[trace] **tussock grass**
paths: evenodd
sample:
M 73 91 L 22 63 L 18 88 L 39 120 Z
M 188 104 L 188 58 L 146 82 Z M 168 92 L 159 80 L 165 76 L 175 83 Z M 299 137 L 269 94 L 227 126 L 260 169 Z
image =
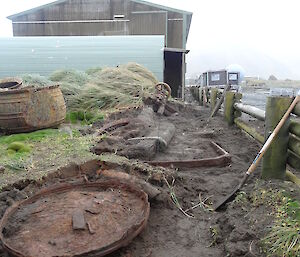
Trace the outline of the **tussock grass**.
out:
M 23 86 L 28 86 L 43 87 L 53 85 L 53 82 L 45 77 L 41 76 L 38 74 L 25 74 L 20 76 L 21 77 L 23 82 Z
M 116 108 L 139 105 L 142 101 L 143 95 L 154 91 L 154 86 L 158 81 L 152 73 L 144 67 L 135 63 L 130 63 L 117 67 L 94 67 L 89 69 L 85 72 L 71 69 L 65 70 L 59 70 L 52 73 L 48 78 L 28 74 L 23 76 L 23 78 L 27 77 L 31 85 L 38 87 L 54 84 L 59 84 L 66 102 L 68 112 L 73 114 L 66 119 L 74 119 L 74 113 L 83 113 L 86 115 L 94 114 L 94 117 L 90 118 L 88 122 L 94 119 L 97 121 L 104 111 Z M 79 123 L 83 120 L 79 118 Z

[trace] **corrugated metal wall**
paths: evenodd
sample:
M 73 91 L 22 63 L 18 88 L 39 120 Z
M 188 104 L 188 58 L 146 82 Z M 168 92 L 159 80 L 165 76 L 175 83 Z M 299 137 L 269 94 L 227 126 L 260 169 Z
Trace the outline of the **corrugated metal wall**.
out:
M 189 25 L 191 21 L 192 14 L 184 14 L 184 11 L 174 11 L 154 6 L 150 3 L 143 3 L 127 0 L 70 0 L 56 3 L 49 4 L 41 8 L 34 9 L 12 18 L 13 24 L 13 32 L 14 36 L 77 36 L 134 35 L 165 35 L 166 39 L 165 41 L 166 47 L 173 48 L 184 48 L 185 50 Z M 124 18 L 119 19 L 115 19 L 113 15 L 124 15 Z
M 136 62 L 144 66 L 153 72 L 159 81 L 163 81 L 164 61 L 164 36 L 108 36 L 86 37 L 26 37 L 0 38 L 0 77 L 15 76 L 27 73 L 44 75 L 48 75 L 56 69 L 71 68 L 82 70 L 95 66 L 114 66 L 131 62 Z

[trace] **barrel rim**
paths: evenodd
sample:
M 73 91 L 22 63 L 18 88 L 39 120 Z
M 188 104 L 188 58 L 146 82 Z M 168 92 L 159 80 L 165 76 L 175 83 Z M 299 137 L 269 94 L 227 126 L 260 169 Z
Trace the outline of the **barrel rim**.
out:
M 61 87 L 58 85 L 52 85 L 48 86 L 35 88 L 34 86 L 28 86 L 20 88 L 12 89 L 13 90 L 0 91 L 0 95 L 9 95 L 13 94 L 26 93 L 32 91 L 36 92 L 40 91 L 49 90 L 55 89 Z
M 21 78 L 15 77 L 4 77 L 6 78 L 1 78 L 0 80 L 0 89 L 5 90 L 12 90 L 17 89 L 21 87 L 23 82 Z M 15 85 L 7 87 L 1 87 L 1 84 L 5 84 L 3 83 L 16 83 Z

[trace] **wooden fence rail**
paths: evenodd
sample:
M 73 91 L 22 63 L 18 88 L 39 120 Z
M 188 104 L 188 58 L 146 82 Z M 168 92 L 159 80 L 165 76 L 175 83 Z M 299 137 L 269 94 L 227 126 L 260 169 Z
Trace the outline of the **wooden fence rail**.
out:
M 292 100 L 290 97 L 268 97 L 267 101 L 266 110 L 262 110 L 256 107 L 241 103 L 242 95 L 239 93 L 228 91 L 225 96 L 223 111 L 225 119 L 229 125 L 235 125 L 244 131 L 258 141 L 263 144 L 288 108 Z M 288 121 L 282 129 L 279 136 L 274 141 L 271 147 L 263 160 L 263 177 L 270 178 L 283 178 L 286 174 L 289 178 L 291 174 L 290 172 L 285 173 L 287 164 L 291 167 L 299 171 L 300 171 L 300 103 L 294 108 L 292 117 Z M 209 103 L 212 111 L 222 92 L 218 88 L 200 87 L 192 87 L 191 90 L 193 96 L 199 103 L 199 105 L 204 106 Z M 264 122 L 265 132 L 263 135 L 240 118 L 239 118 L 243 112 L 256 119 Z

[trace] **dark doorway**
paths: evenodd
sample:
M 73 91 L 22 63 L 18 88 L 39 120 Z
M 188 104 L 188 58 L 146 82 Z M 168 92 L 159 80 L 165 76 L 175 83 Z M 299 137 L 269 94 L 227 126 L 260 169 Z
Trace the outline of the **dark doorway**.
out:
M 182 63 L 183 63 L 182 59 L 183 53 L 181 52 L 165 51 L 164 54 L 164 60 L 165 64 L 164 71 L 164 82 L 170 85 L 170 86 L 172 90 L 172 96 L 174 97 L 178 97 L 178 98 L 182 97 L 182 74 L 183 70 Z

